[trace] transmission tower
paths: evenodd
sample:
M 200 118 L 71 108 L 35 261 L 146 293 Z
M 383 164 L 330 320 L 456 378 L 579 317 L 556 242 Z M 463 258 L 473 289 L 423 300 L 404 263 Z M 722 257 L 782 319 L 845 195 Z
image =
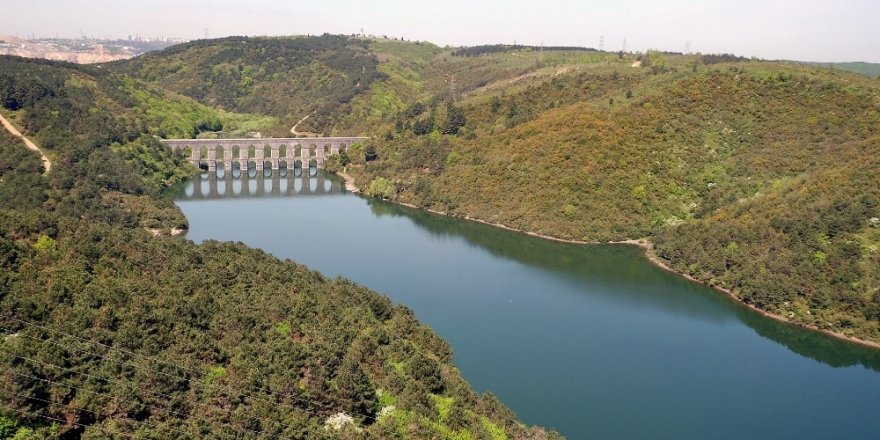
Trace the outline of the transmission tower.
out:
M 450 86 L 450 94 L 453 101 L 455 100 L 456 96 L 456 75 L 447 73 L 448 74 L 445 74 L 448 79 L 445 81 L 448 82 Z

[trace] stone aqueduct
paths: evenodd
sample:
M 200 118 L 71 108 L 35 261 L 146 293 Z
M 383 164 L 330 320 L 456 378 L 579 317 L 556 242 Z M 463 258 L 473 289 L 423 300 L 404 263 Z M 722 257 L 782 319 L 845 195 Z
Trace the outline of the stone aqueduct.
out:
M 248 169 L 249 163 L 254 162 L 257 171 L 262 171 L 268 163 L 272 170 L 279 170 L 283 161 L 289 170 L 298 167 L 307 168 L 313 165 L 321 169 L 328 157 L 347 150 L 354 144 L 370 139 L 366 137 L 318 137 L 316 138 L 260 138 L 226 139 L 161 139 L 160 141 L 176 153 L 185 153 L 188 148 L 190 152 L 188 159 L 196 168 L 203 163 L 207 165 L 208 173 L 215 173 L 219 162 L 225 170 L 231 170 L 234 163 L 238 163 L 241 169 Z

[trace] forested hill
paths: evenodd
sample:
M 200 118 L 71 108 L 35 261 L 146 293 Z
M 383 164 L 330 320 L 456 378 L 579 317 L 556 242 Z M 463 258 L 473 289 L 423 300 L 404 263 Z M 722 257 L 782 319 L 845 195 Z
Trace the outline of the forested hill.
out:
M 465 57 L 442 51 L 419 59 L 399 43 L 376 42 L 371 48 L 392 53 L 379 70 L 407 69 L 409 86 L 400 90 L 423 89 L 423 97 L 368 129 L 376 154 L 356 158 L 348 170 L 367 193 L 459 216 L 465 216 L 560 238 L 589 241 L 647 239 L 655 244 L 657 256 L 676 270 L 729 291 L 747 303 L 799 323 L 880 343 L 880 185 L 880 80 L 825 68 L 749 60 L 730 55 L 620 54 L 520 49 Z
M 343 36 L 326 35 L 318 37 L 271 38 L 232 37 L 216 40 L 201 40 L 175 46 L 128 61 L 109 64 L 107 67 L 195 99 L 209 106 L 242 113 L 254 113 L 277 116 L 281 121 L 269 134 L 283 137 L 300 118 L 316 113 L 326 120 L 337 114 L 346 113 L 352 99 L 370 88 L 372 83 L 383 76 L 377 69 L 379 62 L 376 56 L 369 51 L 366 41 Z
M 194 171 L 182 159 L 169 154 L 151 135 L 156 134 L 193 135 L 228 124 L 261 124 L 264 118 L 219 111 L 151 83 L 107 68 L 0 57 L 0 110 L 47 151 L 56 166 L 44 177 L 39 158 L 12 135 L 0 133 L 0 438 L 32 439 L 73 438 L 409 438 L 534 439 L 559 438 L 555 433 L 525 426 L 493 396 L 475 394 L 453 365 L 450 346 L 414 319 L 411 312 L 382 296 L 342 279 L 330 279 L 299 265 L 238 244 L 209 242 L 201 245 L 167 235 L 169 228 L 185 226 L 185 220 L 173 204 L 160 196 L 161 189 Z

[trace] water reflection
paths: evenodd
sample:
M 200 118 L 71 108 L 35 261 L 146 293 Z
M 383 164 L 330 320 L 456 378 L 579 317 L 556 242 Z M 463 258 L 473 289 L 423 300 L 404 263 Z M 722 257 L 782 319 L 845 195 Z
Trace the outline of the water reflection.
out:
M 592 297 L 605 296 L 612 301 L 642 308 L 650 308 L 679 314 L 706 321 L 722 322 L 737 319 L 761 336 L 784 346 L 793 352 L 833 367 L 863 366 L 880 372 L 880 351 L 844 342 L 823 334 L 766 318 L 737 303 L 721 293 L 679 277 L 670 277 L 665 271 L 652 265 L 648 266 L 636 256 L 641 250 L 632 246 L 610 245 L 586 246 L 525 237 L 521 234 L 468 221 L 454 221 L 437 215 L 376 200 L 369 200 L 369 205 L 374 215 L 406 218 L 436 237 L 461 238 L 470 246 L 477 247 L 499 257 L 554 273 L 576 283 L 595 287 L 588 290 Z M 595 288 L 598 282 L 603 288 Z
M 344 183 L 341 179 L 334 175 L 322 173 L 319 169 L 303 173 L 300 169 L 293 172 L 258 172 L 252 169 L 243 174 L 235 167 L 232 172 L 226 173 L 219 168 L 216 176 L 203 173 L 171 190 L 170 195 L 174 198 L 180 200 L 213 200 L 226 199 L 232 197 L 281 197 L 344 194 Z

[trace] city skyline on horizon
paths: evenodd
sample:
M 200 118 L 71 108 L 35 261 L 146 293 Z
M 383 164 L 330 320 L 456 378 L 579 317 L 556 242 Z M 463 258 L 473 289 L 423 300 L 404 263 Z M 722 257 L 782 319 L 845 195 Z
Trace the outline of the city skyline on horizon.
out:
M 570 0 L 557 1 L 552 9 L 517 0 L 509 1 L 491 0 L 477 6 L 456 0 L 443 5 L 414 5 L 396 0 L 380 0 L 375 7 L 338 0 L 317 3 L 285 2 L 278 0 L 254 0 L 245 6 L 231 0 L 189 0 L 181 3 L 168 0 L 135 0 L 122 5 L 106 0 L 90 0 L 75 6 L 59 0 L 48 0 L 37 5 L 14 0 L 6 9 L 19 20 L 0 33 L 25 38 L 78 38 L 83 35 L 99 39 L 134 37 L 191 40 L 239 35 L 254 36 L 319 35 L 325 33 L 349 35 L 360 34 L 427 42 L 443 46 L 472 46 L 486 44 L 511 44 L 590 47 L 610 51 L 643 52 L 650 49 L 687 53 L 726 53 L 771 60 L 779 59 L 820 62 L 862 61 L 880 63 L 880 27 L 871 24 L 871 17 L 880 16 L 880 2 L 853 0 L 829 4 L 815 0 L 755 2 L 677 0 L 664 2 L 596 1 L 586 4 Z M 761 5 L 752 10 L 747 7 L 749 3 Z

